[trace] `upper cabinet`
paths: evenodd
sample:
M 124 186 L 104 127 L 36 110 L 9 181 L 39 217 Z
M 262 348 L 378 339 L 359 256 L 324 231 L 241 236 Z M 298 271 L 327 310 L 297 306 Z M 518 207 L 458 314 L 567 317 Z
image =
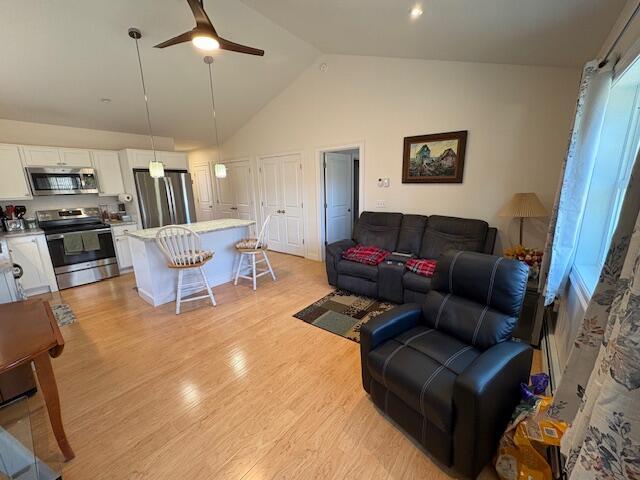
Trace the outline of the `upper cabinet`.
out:
M 83 167 L 91 167 L 92 163 L 92 159 L 91 154 L 89 150 L 79 149 L 59 149 L 61 160 L 62 166 Z
M 120 167 L 118 152 L 114 151 L 100 150 L 91 150 L 91 163 L 96 171 L 98 182 L 100 196 L 115 196 L 125 191 L 122 177 Z
M 27 181 L 24 165 L 20 153 L 18 145 L 0 144 L 0 165 L 2 165 L 2 173 L 0 176 L 0 199 L 5 200 L 32 199 L 32 196 Z
M 39 146 L 22 146 L 22 152 L 23 150 L 25 164 L 29 166 L 60 166 L 62 162 L 58 148 Z
M 22 148 L 26 165 L 29 166 L 55 166 L 82 167 L 91 167 L 91 156 L 89 150 L 40 146 L 24 145 Z
M 188 165 L 187 154 L 179 152 L 156 151 L 155 158 L 153 151 L 145 150 L 134 150 L 130 149 L 124 151 L 131 167 L 137 169 L 147 169 L 149 162 L 155 159 L 163 163 L 165 169 L 174 170 L 188 170 Z

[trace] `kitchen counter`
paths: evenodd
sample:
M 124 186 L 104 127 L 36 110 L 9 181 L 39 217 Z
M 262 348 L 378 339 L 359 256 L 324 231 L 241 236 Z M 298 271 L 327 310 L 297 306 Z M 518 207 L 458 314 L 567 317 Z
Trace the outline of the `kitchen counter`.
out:
M 0 232 L 0 238 L 5 239 L 9 238 L 26 236 L 44 234 L 44 230 L 37 228 L 39 229 L 33 229 L 21 230 L 10 232 Z
M 248 227 L 255 224 L 255 221 L 251 220 L 233 219 L 219 219 L 216 220 L 197 222 L 185 225 L 194 231 L 199 234 L 238 228 Z M 157 233 L 160 227 L 152 228 L 139 230 L 126 233 L 130 236 L 143 241 L 154 241 Z
M 128 239 L 136 281 L 138 295 L 153 306 L 157 306 L 175 300 L 178 274 L 177 269 L 168 267 L 168 260 L 155 242 L 155 237 L 159 227 L 127 232 Z M 232 281 L 239 257 L 234 245 L 243 238 L 247 238 L 249 227 L 256 223 L 250 220 L 228 219 L 221 219 L 194 223 L 186 225 L 200 235 L 201 249 L 215 253 L 213 258 L 203 266 L 203 271 L 211 287 Z
M 116 226 L 133 225 L 137 224 L 137 222 L 133 220 L 129 220 L 131 221 L 114 221 L 104 222 L 111 226 Z

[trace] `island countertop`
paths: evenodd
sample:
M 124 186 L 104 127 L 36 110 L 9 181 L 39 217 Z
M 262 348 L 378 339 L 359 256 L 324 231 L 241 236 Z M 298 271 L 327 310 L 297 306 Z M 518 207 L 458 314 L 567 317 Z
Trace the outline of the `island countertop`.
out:
M 250 220 L 228 218 L 224 219 L 197 222 L 184 225 L 191 229 L 195 232 L 200 234 L 205 233 L 242 227 L 247 227 L 256 223 L 254 222 L 256 221 Z M 151 228 L 127 232 L 126 235 L 144 241 L 154 241 L 157 233 L 161 227 L 154 228 Z

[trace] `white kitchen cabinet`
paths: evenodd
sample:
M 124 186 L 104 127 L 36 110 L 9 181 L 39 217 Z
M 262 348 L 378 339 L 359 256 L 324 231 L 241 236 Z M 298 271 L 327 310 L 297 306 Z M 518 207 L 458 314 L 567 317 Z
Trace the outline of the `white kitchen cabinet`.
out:
M 129 243 L 129 237 L 125 234 L 130 231 L 134 231 L 138 229 L 137 225 L 133 224 L 128 225 L 112 225 L 112 234 L 115 241 L 116 255 L 118 263 L 118 267 L 121 272 L 131 269 L 133 264 Z
M 165 169 L 182 170 L 188 170 L 188 162 L 186 153 L 176 152 L 156 151 L 155 159 L 156 159 L 164 164 Z M 142 169 L 147 169 L 150 161 L 154 160 L 154 156 L 153 151 L 147 150 L 135 150 L 129 149 L 124 151 L 131 168 Z
M 158 152 L 158 160 L 161 161 L 166 169 L 187 170 L 188 166 L 188 159 L 186 153 L 176 152 Z
M 60 159 L 61 166 L 78 167 L 88 168 L 92 166 L 92 159 L 91 154 L 89 150 L 79 149 L 69 149 L 65 148 L 63 149 L 59 149 Z
M 120 166 L 118 151 L 96 150 L 91 150 L 92 167 L 96 170 L 99 188 L 99 196 L 116 196 L 125 191 Z
M 9 252 L 12 262 L 21 266 L 23 270 L 23 274 L 20 280 L 23 289 L 28 296 L 58 290 L 55 275 L 46 242 L 44 234 L 7 237 L 7 243 L 9 248 Z
M 62 162 L 60 155 L 59 149 L 54 147 L 37 146 L 23 145 L 22 148 L 25 164 L 29 166 L 60 166 Z
M 32 199 L 26 175 L 24 163 L 21 157 L 18 145 L 0 144 L 0 164 L 2 167 L 2 173 L 0 176 L 0 200 Z

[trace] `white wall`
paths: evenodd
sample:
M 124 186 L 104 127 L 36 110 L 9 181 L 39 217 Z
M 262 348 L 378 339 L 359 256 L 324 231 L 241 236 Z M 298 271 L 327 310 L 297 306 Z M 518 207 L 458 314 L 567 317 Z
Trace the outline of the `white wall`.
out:
M 4 143 L 79 148 L 89 148 L 115 150 L 130 148 L 150 149 L 150 141 L 148 136 L 136 134 L 44 124 L 0 119 L 0 143 Z M 37 210 L 79 207 L 94 207 L 100 204 L 114 204 L 118 202 L 116 197 L 100 197 L 96 195 L 66 195 L 37 197 L 32 200 L 25 200 L 0 203 L 3 208 L 7 204 L 26 205 L 28 218 L 34 216 Z M 174 151 L 174 139 L 169 137 L 154 137 L 156 148 L 160 150 Z
M 376 210 L 377 199 L 386 201 L 386 210 L 409 213 L 440 214 L 483 219 L 501 228 L 501 242 L 517 239 L 516 224 L 497 217 L 496 213 L 514 192 L 535 191 L 549 209 L 553 202 L 574 110 L 580 71 L 571 69 L 332 55 L 321 58 L 222 146 L 222 159 L 257 156 L 301 151 L 304 163 L 304 203 L 307 214 L 306 241 L 309 258 L 320 258 L 318 235 L 316 149 L 361 142 L 365 145 L 359 161 L 365 177 L 363 210 Z M 401 180 L 403 137 L 413 135 L 453 131 L 469 130 L 463 184 L 403 184 Z M 541 247 L 544 243 L 546 223 L 530 221 L 525 236 L 528 245 Z M 375 185 L 378 177 L 391 177 L 391 188 L 381 189 Z M 326 73 L 317 68 L 322 62 L 328 65 Z

